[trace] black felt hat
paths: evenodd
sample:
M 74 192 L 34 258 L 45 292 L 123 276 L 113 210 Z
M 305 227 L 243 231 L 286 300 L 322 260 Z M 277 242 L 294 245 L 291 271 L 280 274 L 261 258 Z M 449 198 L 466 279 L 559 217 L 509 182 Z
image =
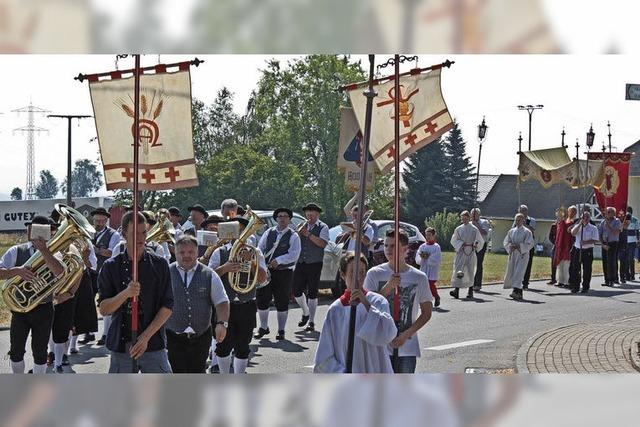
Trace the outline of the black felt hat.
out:
M 275 209 L 273 213 L 273 219 L 276 220 L 278 215 L 280 212 L 284 212 L 287 213 L 290 219 L 293 217 L 293 213 L 290 209 L 282 207 Z

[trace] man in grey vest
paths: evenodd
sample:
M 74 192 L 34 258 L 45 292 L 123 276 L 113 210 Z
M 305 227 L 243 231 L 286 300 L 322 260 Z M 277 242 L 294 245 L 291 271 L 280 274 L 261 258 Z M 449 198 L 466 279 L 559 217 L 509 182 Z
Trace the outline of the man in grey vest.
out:
M 212 314 L 215 307 L 217 319 L 215 327 L 215 336 L 217 343 L 225 339 L 229 316 L 229 301 L 220 277 L 211 269 L 197 262 L 198 245 L 196 240 L 193 236 L 185 235 L 176 240 L 176 261 L 170 265 L 171 282 L 174 296 L 174 302 L 173 311 L 166 325 L 168 357 L 173 373 L 204 373 L 212 336 Z
M 254 338 L 259 339 L 269 334 L 268 321 L 270 303 L 273 298 L 277 310 L 278 332 L 275 340 L 284 340 L 289 301 L 293 276 L 293 271 L 300 254 L 300 237 L 289 226 L 293 213 L 289 208 L 278 208 L 273 212 L 273 217 L 277 222 L 277 226 L 272 227 L 263 234 L 258 245 L 261 251 L 265 254 L 265 258 L 271 276 L 268 284 L 257 291 L 257 304 L 260 321 L 260 327 Z
M 308 324 L 306 331 L 315 331 L 315 317 L 317 302 L 318 287 L 323 265 L 324 249 L 330 240 L 328 226 L 319 219 L 322 210 L 316 203 L 309 203 L 302 208 L 308 223 L 298 231 L 301 244 L 301 251 L 294 272 L 294 298 L 303 311 L 302 319 L 298 324 L 299 328 Z
M 93 239 L 92 238 L 93 248 L 97 258 L 97 266 L 95 271 L 92 275 L 92 286 L 94 290 L 94 299 L 97 292 L 97 276 L 104 262 L 112 256 L 114 249 L 122 239 L 119 233 L 115 230 L 107 225 L 107 223 L 110 217 L 110 213 L 103 207 L 98 207 L 91 212 L 92 220 L 95 231 Z M 96 345 L 104 345 L 108 329 L 110 325 L 111 316 L 105 316 L 103 320 L 103 333 Z M 78 342 L 82 344 L 86 344 L 96 339 L 92 334 L 86 334 L 84 338 Z
M 223 341 L 216 344 L 215 353 L 221 374 L 230 373 L 231 363 L 231 352 L 234 352 L 233 368 L 235 374 L 244 373 L 247 367 L 253 330 L 256 324 L 256 288 L 245 294 L 238 293 L 230 287 L 229 273 L 239 271 L 241 267 L 240 262 L 229 262 L 229 256 L 234 240 L 216 249 L 210 259 L 209 265 L 220 277 L 223 283 L 230 302 L 230 312 L 227 333 Z M 257 248 L 258 264 L 253 268 L 258 268 L 258 283 L 265 282 L 267 275 L 267 268 L 264 257 L 261 251 Z M 242 217 L 238 217 L 228 221 L 239 223 L 240 233 L 247 226 L 249 221 Z
M 24 373 L 25 367 L 24 358 L 26 342 L 30 332 L 32 339 L 31 344 L 34 362 L 33 373 L 38 374 L 46 373 L 47 351 L 47 345 L 51 331 L 54 313 L 53 304 L 53 298 L 49 297 L 30 311 L 25 313 L 12 312 L 10 331 L 10 348 L 9 355 L 13 373 Z M 34 280 L 36 276 L 29 267 L 23 267 L 27 260 L 38 250 L 41 254 L 47 266 L 54 276 L 61 276 L 64 272 L 64 267 L 60 260 L 59 253 L 55 256 L 50 252 L 44 239 L 31 239 L 31 225 L 36 224 L 53 226 L 52 222 L 44 216 L 35 216 L 31 222 L 26 223 L 29 242 L 9 248 L 0 261 L 0 280 L 11 279 L 18 276 L 25 281 Z

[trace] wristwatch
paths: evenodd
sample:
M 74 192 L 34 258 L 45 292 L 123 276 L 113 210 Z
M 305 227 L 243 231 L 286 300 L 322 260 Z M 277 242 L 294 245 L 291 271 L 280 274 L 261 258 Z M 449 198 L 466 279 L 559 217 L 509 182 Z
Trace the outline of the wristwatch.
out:
M 228 328 L 228 322 L 226 321 L 218 321 L 217 320 L 216 325 L 220 325 L 219 324 L 225 327 L 226 328 Z

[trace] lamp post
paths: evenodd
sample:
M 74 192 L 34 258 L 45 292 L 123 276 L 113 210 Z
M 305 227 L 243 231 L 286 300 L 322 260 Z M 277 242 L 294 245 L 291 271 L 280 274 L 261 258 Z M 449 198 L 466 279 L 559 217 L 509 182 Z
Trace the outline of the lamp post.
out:
M 561 135 L 561 147 L 563 148 L 568 147 L 565 144 L 565 139 L 566 133 L 564 127 L 563 128 Z
M 529 135 L 528 148 L 530 152 L 531 150 L 531 146 L 532 124 L 532 116 L 534 111 L 540 109 L 542 109 L 544 106 L 540 104 L 536 105 L 525 105 L 527 106 L 521 105 L 517 106 L 518 109 L 522 111 L 527 111 L 529 115 Z
M 520 155 L 522 151 L 522 142 L 523 140 L 521 132 L 519 134 L 518 140 L 519 146 L 517 154 Z
M 593 146 L 595 137 L 595 134 L 593 130 L 592 123 L 590 127 L 590 128 L 586 135 L 587 154 L 586 169 L 586 179 L 588 184 L 590 178 L 589 161 L 589 157 L 590 151 Z
M 485 117 L 483 117 L 482 123 L 478 127 L 478 131 L 479 149 L 478 162 L 476 178 L 476 185 L 475 198 L 477 204 L 478 202 L 479 177 L 480 171 L 481 153 L 483 141 L 485 140 L 488 127 L 485 121 Z
M 611 131 L 611 126 L 609 121 L 607 122 L 608 132 L 608 147 L 610 155 L 612 151 L 612 145 L 611 140 L 612 136 Z

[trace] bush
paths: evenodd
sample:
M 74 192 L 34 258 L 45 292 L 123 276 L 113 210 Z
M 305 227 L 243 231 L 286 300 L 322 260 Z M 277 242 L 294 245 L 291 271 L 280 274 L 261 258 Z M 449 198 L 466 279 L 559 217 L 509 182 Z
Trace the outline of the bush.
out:
M 460 225 L 459 214 L 449 212 L 445 209 L 443 212 L 439 212 L 425 220 L 425 226 L 435 228 L 437 235 L 437 240 L 442 249 L 449 251 L 453 250 L 450 240 L 456 227 Z

